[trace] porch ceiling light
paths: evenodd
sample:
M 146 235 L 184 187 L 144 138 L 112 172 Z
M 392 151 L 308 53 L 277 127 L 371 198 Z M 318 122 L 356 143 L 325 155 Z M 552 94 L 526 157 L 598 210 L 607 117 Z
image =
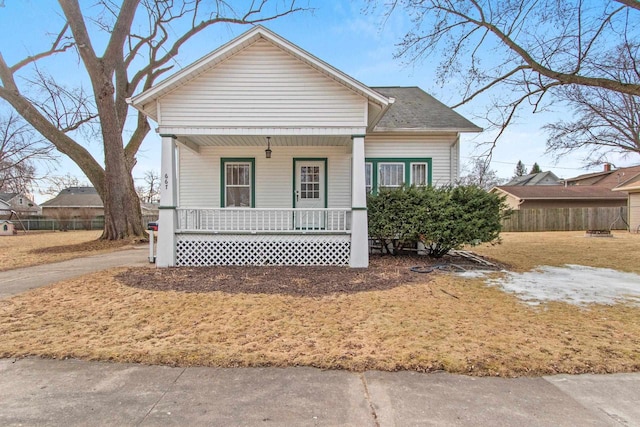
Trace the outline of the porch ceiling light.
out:
M 265 149 L 266 158 L 271 158 L 272 152 L 271 148 L 270 147 L 270 141 L 271 137 L 266 137 L 267 141 L 267 146 L 268 144 L 266 151 Z

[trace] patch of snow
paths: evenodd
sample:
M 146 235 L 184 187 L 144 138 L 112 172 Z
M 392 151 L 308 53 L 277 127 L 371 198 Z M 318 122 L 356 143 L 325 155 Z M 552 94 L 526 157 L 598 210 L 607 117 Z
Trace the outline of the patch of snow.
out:
M 482 278 L 487 276 L 488 275 L 497 273 L 499 271 L 493 270 L 465 270 L 467 271 L 459 272 L 455 273 L 457 276 L 467 278 Z M 503 272 L 507 272 L 504 270 L 500 271 Z
M 562 267 L 543 266 L 530 272 L 518 273 L 510 272 L 501 278 L 488 280 L 487 284 L 500 287 L 506 291 L 515 293 L 521 299 L 532 306 L 544 301 L 558 301 L 578 305 L 593 303 L 606 304 L 612 304 L 627 302 L 640 306 L 640 274 L 620 272 L 612 269 L 599 268 L 577 265 L 566 265 Z

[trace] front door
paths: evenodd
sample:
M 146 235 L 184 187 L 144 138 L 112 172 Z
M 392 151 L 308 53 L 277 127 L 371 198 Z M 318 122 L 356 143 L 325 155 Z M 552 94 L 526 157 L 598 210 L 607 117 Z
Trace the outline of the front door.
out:
M 295 213 L 295 222 L 296 228 L 303 229 L 322 229 L 325 225 L 324 217 L 325 213 L 322 209 L 326 207 L 325 184 L 325 160 L 295 160 L 295 167 L 294 207 L 301 209 L 311 209 L 300 211 Z

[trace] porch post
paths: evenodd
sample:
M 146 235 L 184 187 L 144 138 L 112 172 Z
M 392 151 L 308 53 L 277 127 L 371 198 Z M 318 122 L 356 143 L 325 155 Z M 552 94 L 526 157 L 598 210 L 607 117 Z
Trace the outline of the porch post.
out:
M 351 239 L 350 267 L 355 268 L 368 268 L 369 260 L 368 235 L 368 228 L 366 198 L 364 135 L 352 135 L 352 183 L 351 194 L 352 198 Z
M 177 202 L 176 167 L 176 147 L 174 135 L 161 135 L 162 139 L 161 166 L 160 203 L 159 209 L 158 242 L 156 256 L 156 267 L 172 267 L 176 265 L 176 239 L 175 234 L 177 222 L 177 216 L 176 212 Z

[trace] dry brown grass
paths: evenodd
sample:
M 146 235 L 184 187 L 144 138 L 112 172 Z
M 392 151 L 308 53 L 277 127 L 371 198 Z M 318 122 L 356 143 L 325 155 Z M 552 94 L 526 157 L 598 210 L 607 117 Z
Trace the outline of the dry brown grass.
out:
M 92 275 L 40 289 L 0 302 L 0 357 L 35 355 L 59 358 L 67 357 L 188 366 L 311 366 L 361 371 L 366 369 L 431 371 L 438 370 L 476 375 L 510 376 L 592 372 L 596 373 L 640 371 L 640 308 L 625 305 L 577 307 L 562 303 L 550 303 L 533 308 L 496 288 L 485 286 L 481 279 L 463 279 L 445 274 L 422 275 L 419 282 L 379 291 L 311 297 L 260 294 L 192 293 L 144 290 L 125 286 L 114 279 L 116 271 Z M 549 238 L 554 248 L 553 264 L 570 262 L 591 265 L 585 260 L 604 258 L 611 249 L 608 242 L 578 243 L 592 246 L 585 259 L 579 256 L 586 247 L 575 248 L 574 243 L 583 241 L 570 234 L 538 234 L 534 237 L 521 234 L 506 236 L 503 246 L 487 249 L 498 260 L 521 268 L 546 261 L 549 256 L 540 241 Z M 640 240 L 621 237 L 618 241 L 637 249 Z M 617 252 L 621 268 L 627 265 L 622 252 Z M 615 267 L 615 260 L 600 266 Z
M 527 271 L 539 265 L 560 266 L 566 264 L 575 264 L 605 268 L 610 268 L 622 271 L 640 273 L 640 234 L 634 234 L 622 232 L 614 232 L 614 238 L 584 238 L 584 232 L 552 232 L 538 233 L 532 232 L 502 233 L 503 244 L 493 245 L 482 245 L 470 249 L 475 252 L 508 263 L 515 271 Z
M 0 236 L 0 271 L 67 260 L 74 258 L 106 252 L 132 243 L 121 241 L 117 242 L 97 241 L 102 233 L 101 231 L 70 231 L 68 232 L 31 232 L 27 234 L 22 233 L 12 236 Z

